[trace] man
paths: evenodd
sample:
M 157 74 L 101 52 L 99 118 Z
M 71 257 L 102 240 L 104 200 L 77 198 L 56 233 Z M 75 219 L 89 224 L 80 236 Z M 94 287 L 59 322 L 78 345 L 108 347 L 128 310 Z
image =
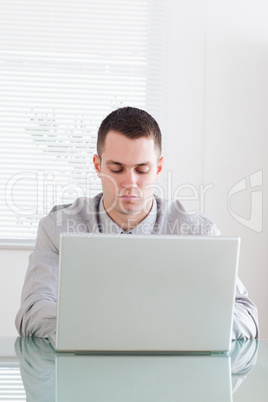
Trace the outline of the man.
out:
M 187 213 L 179 201 L 166 201 L 154 195 L 154 187 L 163 166 L 163 158 L 161 154 L 161 133 L 157 122 L 146 112 L 136 108 L 127 107 L 116 110 L 106 117 L 99 128 L 97 144 L 97 151 L 98 155 L 94 155 L 93 162 L 97 173 L 101 180 L 103 193 L 91 198 L 83 197 L 79 198 L 72 204 L 53 209 L 51 213 L 40 221 L 35 249 L 31 255 L 22 293 L 22 304 L 16 318 L 16 326 L 21 336 L 33 336 L 46 337 L 56 329 L 57 282 L 59 243 L 60 234 L 66 232 L 89 232 L 122 234 L 120 233 L 149 234 L 215 235 L 220 235 L 217 227 L 210 221 L 204 217 Z M 257 309 L 247 296 L 247 291 L 238 278 L 237 282 L 235 308 L 233 326 L 233 339 L 244 338 L 253 338 L 258 336 Z

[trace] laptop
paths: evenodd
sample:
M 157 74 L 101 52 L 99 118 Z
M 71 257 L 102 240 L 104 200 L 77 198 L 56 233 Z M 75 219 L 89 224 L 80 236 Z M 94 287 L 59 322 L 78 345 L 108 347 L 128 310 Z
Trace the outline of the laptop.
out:
M 58 352 L 97 353 L 189 353 L 211 353 L 226 352 L 230 350 L 240 242 L 240 238 L 164 235 L 92 235 L 62 234 L 60 244 L 57 315 L 56 334 L 50 341 Z

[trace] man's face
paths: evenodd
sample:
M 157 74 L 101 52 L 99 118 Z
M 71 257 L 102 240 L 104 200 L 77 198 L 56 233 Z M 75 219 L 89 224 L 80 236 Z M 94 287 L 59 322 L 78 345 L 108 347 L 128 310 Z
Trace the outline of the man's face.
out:
M 134 220 L 141 220 L 147 215 L 150 210 L 152 205 L 154 186 L 159 174 L 162 170 L 163 158 L 159 158 L 158 151 L 155 146 L 154 139 L 143 137 L 136 139 L 130 139 L 119 133 L 111 130 L 107 135 L 101 157 L 94 155 L 93 162 L 98 175 L 101 179 L 102 183 L 104 206 L 109 215 L 117 222 L 117 218 L 125 220 L 127 216 L 130 220 L 133 215 Z

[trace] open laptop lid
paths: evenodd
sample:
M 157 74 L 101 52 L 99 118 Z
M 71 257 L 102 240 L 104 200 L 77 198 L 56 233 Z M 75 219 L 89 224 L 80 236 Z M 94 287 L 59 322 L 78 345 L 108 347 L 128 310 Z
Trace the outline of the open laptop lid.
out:
M 223 352 L 230 349 L 233 314 L 240 239 L 235 238 L 188 236 L 121 236 L 117 237 L 109 235 L 61 235 L 56 342 L 55 348 L 59 351 L 93 351 L 109 352 L 126 351 L 157 352 L 165 351 L 200 352 Z

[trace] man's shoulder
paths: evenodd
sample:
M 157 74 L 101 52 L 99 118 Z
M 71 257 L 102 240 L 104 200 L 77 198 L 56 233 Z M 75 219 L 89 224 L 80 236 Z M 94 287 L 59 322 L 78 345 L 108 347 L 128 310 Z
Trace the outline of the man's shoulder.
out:
M 67 204 L 55 205 L 51 210 L 48 215 L 41 219 L 40 223 L 44 226 L 50 225 L 54 225 L 60 229 L 60 231 L 64 232 L 66 228 L 66 224 L 72 225 L 76 225 L 84 223 L 89 225 L 96 220 L 96 213 L 98 209 L 99 202 L 102 196 L 102 192 L 94 197 L 80 197 L 76 199 L 73 203 Z
M 216 225 L 208 218 L 195 212 L 191 212 L 187 211 L 179 200 L 168 200 L 155 196 L 157 204 L 158 210 L 159 215 L 162 221 L 162 230 L 166 233 L 172 234 L 191 235 L 207 235 L 216 236 L 220 235 L 220 232 Z

